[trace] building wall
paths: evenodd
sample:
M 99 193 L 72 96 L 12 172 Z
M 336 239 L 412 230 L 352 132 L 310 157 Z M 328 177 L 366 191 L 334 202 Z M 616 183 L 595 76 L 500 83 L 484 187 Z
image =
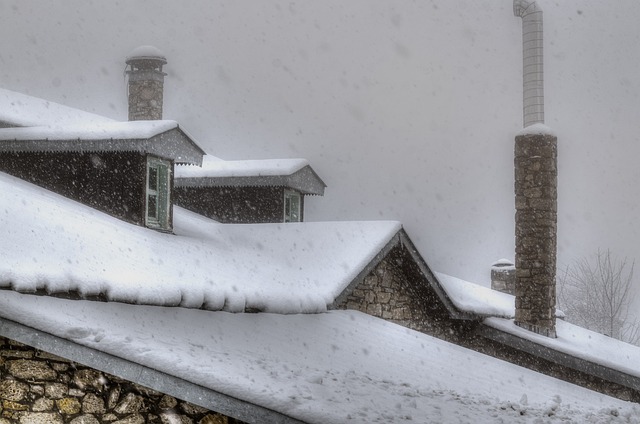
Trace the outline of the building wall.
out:
M 121 379 L 7 339 L 0 337 L 0 424 L 20 423 L 39 424 L 96 424 L 100 423 L 127 424 L 152 423 L 170 424 L 179 423 L 220 424 L 242 424 L 239 421 Z
M 275 223 L 284 221 L 284 187 L 277 187 L 267 186 L 263 187 L 174 187 L 174 204 L 224 223 Z M 304 202 L 300 209 L 304 210 Z
M 125 220 L 140 225 L 144 225 L 144 202 L 146 178 L 146 156 L 135 152 L 110 153 L 38 153 L 16 152 L 14 153 L 0 153 L 0 170 L 58 193 Z
M 404 247 L 398 245 L 361 281 L 341 303 L 337 305 L 337 309 L 353 309 L 372 315 L 447 341 L 512 363 L 517 365 L 615 397 L 640 403 L 640 392 L 569 368 L 537 357 L 529 353 L 520 351 L 476 334 L 481 321 L 452 319 L 449 313 Z

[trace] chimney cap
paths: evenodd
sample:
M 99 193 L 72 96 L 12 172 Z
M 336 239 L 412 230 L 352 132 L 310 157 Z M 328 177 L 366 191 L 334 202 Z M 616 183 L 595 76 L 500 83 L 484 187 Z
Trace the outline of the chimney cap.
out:
M 129 64 L 133 61 L 144 60 L 153 60 L 161 62 L 162 64 L 166 64 L 167 62 L 165 55 L 157 48 L 153 46 L 149 45 L 143 45 L 134 49 L 126 58 L 126 63 Z
M 499 268 L 514 267 L 514 263 L 511 261 L 507 259 L 503 258 L 498 260 L 492 264 L 492 268 Z

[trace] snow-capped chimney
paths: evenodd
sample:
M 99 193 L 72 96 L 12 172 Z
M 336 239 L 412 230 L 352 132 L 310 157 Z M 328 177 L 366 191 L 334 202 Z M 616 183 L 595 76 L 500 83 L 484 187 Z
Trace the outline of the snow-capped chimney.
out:
M 132 51 L 126 60 L 128 80 L 128 117 L 129 121 L 143 120 L 158 120 L 162 119 L 163 107 L 163 87 L 165 74 L 162 70 L 163 65 L 167 63 L 165 56 L 156 48 L 152 46 L 140 46 Z
M 492 264 L 491 270 L 491 288 L 494 290 L 513 295 L 515 295 L 515 289 L 516 273 L 514 263 L 506 259 L 501 259 Z
M 525 129 L 515 139 L 515 204 L 516 208 L 515 223 L 515 259 L 516 263 L 515 300 L 515 323 L 519 326 L 548 337 L 556 337 L 555 307 L 556 301 L 557 207 L 557 138 L 544 123 L 542 56 L 542 11 L 534 1 L 514 0 L 514 14 L 523 18 L 524 92 L 523 112 Z

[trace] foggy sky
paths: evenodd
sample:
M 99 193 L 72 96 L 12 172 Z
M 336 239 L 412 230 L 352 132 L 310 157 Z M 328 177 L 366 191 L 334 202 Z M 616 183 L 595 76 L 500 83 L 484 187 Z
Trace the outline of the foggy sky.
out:
M 127 119 L 124 57 L 138 45 L 153 44 L 166 54 L 165 118 L 178 120 L 208 153 L 227 159 L 305 157 L 328 185 L 326 196 L 307 201 L 307 220 L 355 220 L 388 219 L 401 221 L 432 269 L 487 285 L 491 262 L 501 258 L 514 259 L 513 142 L 522 125 L 522 82 L 521 19 L 513 16 L 512 0 L 470 1 L 327 0 L 319 1 L 107 1 L 69 1 L 0 0 L 0 86 L 123 120 Z M 640 107 L 640 30 L 638 1 L 538 0 L 544 11 L 546 123 L 557 132 L 559 148 L 559 267 L 581 256 L 609 247 L 615 255 L 640 259 L 638 209 L 640 198 L 638 191 L 640 149 L 637 124 Z

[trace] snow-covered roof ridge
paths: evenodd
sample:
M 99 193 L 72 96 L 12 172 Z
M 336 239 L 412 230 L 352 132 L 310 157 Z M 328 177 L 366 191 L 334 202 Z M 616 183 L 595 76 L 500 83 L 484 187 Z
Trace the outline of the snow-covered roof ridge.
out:
M 176 168 L 175 174 L 176 178 L 213 177 L 236 177 L 259 176 L 290 175 L 304 167 L 309 165 L 309 161 L 301 158 L 289 159 L 240 160 L 229 161 L 207 155 L 203 159 L 202 167 L 188 166 L 181 166 Z
M 96 123 L 90 123 L 78 125 L 61 125 L 57 124 L 35 127 L 0 128 L 0 152 L 99 152 L 132 151 L 149 153 L 174 160 L 179 163 L 183 162 L 200 165 L 204 152 L 190 136 L 180 127 L 176 121 L 168 120 L 150 120 L 148 121 L 135 121 Z
M 228 161 L 208 155 L 203 158 L 203 167 L 187 166 L 176 167 L 175 174 L 175 186 L 180 187 L 248 187 L 275 186 L 288 187 L 299 191 L 304 194 L 323 195 L 326 185 L 311 167 L 307 159 L 291 159 L 240 160 Z
M 155 120 L 151 121 L 113 121 L 101 123 L 87 123 L 67 125 L 57 123 L 49 125 L 30 127 L 6 128 L 0 129 L 0 140 L 5 141 L 47 140 L 51 141 L 70 140 L 78 139 L 87 140 L 121 139 L 125 140 L 134 139 L 146 139 L 178 127 L 178 122 L 171 120 Z
M 25 127 L 30 126 L 57 125 L 69 125 L 92 124 L 114 122 L 112 119 L 70 107 L 64 105 L 10 90 L 2 88 L 0 88 L 0 124 Z
M 174 235 L 161 233 L 127 223 L 19 179 L 0 173 L 0 190 L 3 194 L 3 211 L 0 215 L 0 257 L 0 287 L 21 292 L 49 294 L 72 294 L 81 298 L 100 298 L 113 301 L 241 312 L 249 309 L 285 313 L 314 313 L 324 311 L 344 289 L 376 256 L 379 251 L 402 229 L 399 223 L 386 221 L 224 225 L 178 207 L 174 208 Z

